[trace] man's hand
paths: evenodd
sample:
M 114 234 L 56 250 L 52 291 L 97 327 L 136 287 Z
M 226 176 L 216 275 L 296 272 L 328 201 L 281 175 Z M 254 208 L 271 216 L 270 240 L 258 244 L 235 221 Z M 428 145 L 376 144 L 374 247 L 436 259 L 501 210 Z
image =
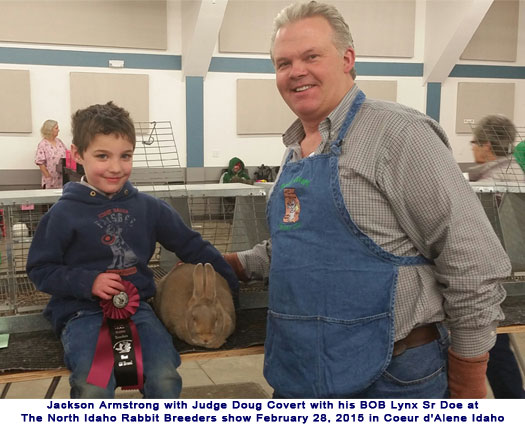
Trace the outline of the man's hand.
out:
M 121 282 L 121 276 L 117 274 L 113 273 L 100 273 L 96 278 L 93 284 L 92 289 L 92 294 L 104 300 L 108 300 L 112 298 L 112 297 L 125 289 Z
M 474 399 L 485 398 L 487 394 L 485 378 L 489 356 L 488 352 L 483 355 L 473 358 L 464 358 L 459 356 L 449 348 L 448 357 L 448 375 L 450 395 L 451 398 L 470 399 Z
M 228 264 L 232 267 L 239 280 L 244 281 L 242 282 L 247 282 L 249 279 L 238 257 L 237 253 L 227 253 L 229 254 L 224 254 L 224 258 Z

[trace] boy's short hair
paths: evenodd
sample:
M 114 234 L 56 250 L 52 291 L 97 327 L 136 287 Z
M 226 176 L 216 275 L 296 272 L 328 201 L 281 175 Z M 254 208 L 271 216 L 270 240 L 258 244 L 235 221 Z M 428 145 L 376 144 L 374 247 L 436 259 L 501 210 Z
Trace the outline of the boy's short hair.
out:
M 92 105 L 84 109 L 80 109 L 72 115 L 72 128 L 73 138 L 72 142 L 76 147 L 80 155 L 83 154 L 97 134 L 117 134 L 130 141 L 135 149 L 136 141 L 135 128 L 129 112 L 110 101 L 104 105 L 98 104 Z

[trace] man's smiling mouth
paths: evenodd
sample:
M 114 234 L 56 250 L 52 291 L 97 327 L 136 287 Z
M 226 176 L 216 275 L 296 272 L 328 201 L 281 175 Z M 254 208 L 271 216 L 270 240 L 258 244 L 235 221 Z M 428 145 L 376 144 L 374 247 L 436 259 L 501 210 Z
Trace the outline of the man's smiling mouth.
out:
M 306 90 L 314 86 L 310 85 L 305 85 L 294 89 L 295 92 L 301 92 Z

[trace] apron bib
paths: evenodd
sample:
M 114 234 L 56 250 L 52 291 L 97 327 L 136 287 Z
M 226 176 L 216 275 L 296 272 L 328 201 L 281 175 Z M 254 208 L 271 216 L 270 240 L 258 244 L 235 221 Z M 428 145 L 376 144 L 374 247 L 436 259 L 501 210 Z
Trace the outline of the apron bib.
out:
M 428 264 L 423 257 L 397 257 L 383 250 L 354 224 L 345 205 L 339 183 L 338 161 L 342 142 L 365 97 L 360 91 L 348 113 L 336 140 L 330 143 L 330 152 L 290 162 L 291 153 L 287 159 L 268 203 L 267 215 L 272 241 L 272 248 L 264 375 L 279 396 L 290 398 L 317 398 L 344 397 L 362 391 L 378 378 L 390 362 L 394 339 L 394 299 L 399 265 Z

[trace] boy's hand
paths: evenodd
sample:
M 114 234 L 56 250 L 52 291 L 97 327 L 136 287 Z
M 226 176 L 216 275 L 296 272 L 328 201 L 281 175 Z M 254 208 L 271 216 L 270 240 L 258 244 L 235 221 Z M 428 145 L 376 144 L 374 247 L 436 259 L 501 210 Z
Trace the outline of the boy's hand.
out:
M 100 273 L 96 278 L 93 284 L 92 289 L 92 294 L 104 300 L 108 300 L 112 298 L 112 297 L 125 289 L 121 282 L 121 276 L 117 274 L 113 273 Z

